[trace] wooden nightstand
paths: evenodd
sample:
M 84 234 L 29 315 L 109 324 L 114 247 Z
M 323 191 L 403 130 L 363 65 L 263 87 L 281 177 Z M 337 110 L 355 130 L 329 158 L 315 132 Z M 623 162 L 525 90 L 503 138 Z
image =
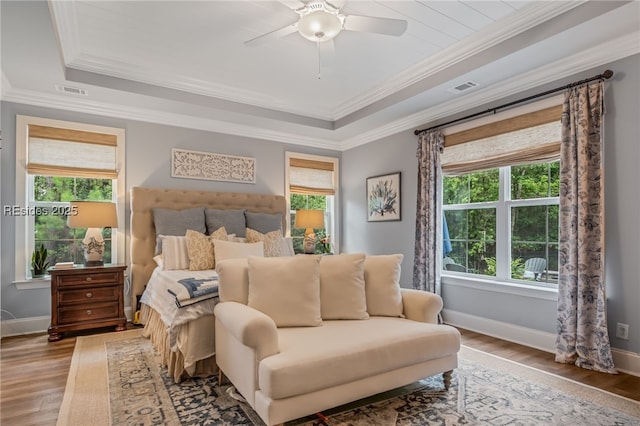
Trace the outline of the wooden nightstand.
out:
M 49 341 L 56 341 L 61 339 L 64 332 L 111 326 L 116 326 L 115 331 L 125 331 L 127 321 L 124 311 L 124 273 L 127 265 L 109 265 L 90 267 L 76 265 L 73 269 L 50 269 L 51 281 L 51 324 L 48 329 Z

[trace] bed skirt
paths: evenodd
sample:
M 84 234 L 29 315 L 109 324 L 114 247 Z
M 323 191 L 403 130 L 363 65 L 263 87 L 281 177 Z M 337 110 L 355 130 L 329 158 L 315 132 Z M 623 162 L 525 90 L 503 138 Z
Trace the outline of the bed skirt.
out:
M 218 369 L 215 359 L 214 337 L 214 315 L 208 315 L 178 326 L 175 347 L 171 349 L 168 329 L 157 312 L 146 304 L 141 304 L 140 322 L 144 324 L 143 336 L 149 338 L 154 348 L 161 358 L 162 367 L 167 367 L 168 374 L 173 377 L 175 382 L 179 383 L 184 379 L 191 377 L 206 377 L 217 373 Z

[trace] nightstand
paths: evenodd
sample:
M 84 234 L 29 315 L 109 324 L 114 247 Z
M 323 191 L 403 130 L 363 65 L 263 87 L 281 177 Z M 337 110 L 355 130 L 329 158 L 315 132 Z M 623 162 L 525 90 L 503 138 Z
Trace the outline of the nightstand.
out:
M 61 339 L 64 332 L 114 326 L 116 331 L 125 331 L 127 321 L 124 311 L 124 273 L 127 265 L 110 265 L 87 267 L 79 265 L 68 269 L 50 269 L 51 281 L 51 324 L 48 329 L 49 341 L 56 341 Z

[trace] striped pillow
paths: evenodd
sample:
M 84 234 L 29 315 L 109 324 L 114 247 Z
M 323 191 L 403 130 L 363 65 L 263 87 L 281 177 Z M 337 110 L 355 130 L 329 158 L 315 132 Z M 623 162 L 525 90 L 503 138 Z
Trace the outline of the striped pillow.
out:
M 190 262 L 188 254 L 187 241 L 186 236 L 170 236 L 160 235 L 159 237 L 162 241 L 162 251 L 164 267 L 163 270 L 170 270 L 189 269 Z

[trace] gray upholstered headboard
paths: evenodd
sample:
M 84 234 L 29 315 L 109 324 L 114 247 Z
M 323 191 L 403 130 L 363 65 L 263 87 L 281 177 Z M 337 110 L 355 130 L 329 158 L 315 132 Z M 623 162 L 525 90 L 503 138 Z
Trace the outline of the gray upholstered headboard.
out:
M 131 238 L 131 268 L 132 308 L 136 307 L 136 296 L 142 293 L 156 265 L 153 259 L 156 242 L 156 237 L 152 211 L 153 208 L 183 209 L 203 206 L 207 208 L 222 209 L 245 209 L 252 212 L 265 213 L 281 213 L 283 222 L 282 229 L 286 231 L 286 200 L 284 196 L 274 195 L 228 192 L 218 192 L 137 187 L 133 187 L 130 192 L 131 214 L 130 220 Z

